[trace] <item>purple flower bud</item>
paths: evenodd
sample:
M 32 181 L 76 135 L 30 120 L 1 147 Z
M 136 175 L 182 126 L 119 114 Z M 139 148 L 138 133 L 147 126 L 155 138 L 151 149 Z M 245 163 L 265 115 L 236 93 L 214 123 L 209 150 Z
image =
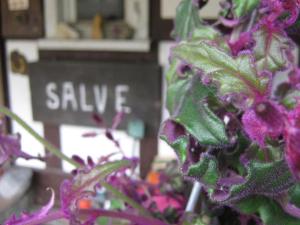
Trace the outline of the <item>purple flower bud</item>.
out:
M 83 159 L 77 155 L 73 155 L 72 158 L 72 159 L 78 163 L 79 164 L 83 166 L 85 165 L 85 163 Z

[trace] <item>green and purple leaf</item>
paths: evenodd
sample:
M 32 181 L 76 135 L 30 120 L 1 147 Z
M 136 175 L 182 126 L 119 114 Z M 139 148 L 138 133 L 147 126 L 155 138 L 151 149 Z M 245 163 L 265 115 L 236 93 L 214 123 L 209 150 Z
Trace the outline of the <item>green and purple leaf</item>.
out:
M 240 54 L 238 57 L 233 57 L 221 49 L 208 42 L 202 41 L 198 43 L 190 43 L 184 42 L 173 48 L 173 55 L 183 61 L 189 64 L 194 68 L 200 71 L 213 82 L 217 84 L 219 88 L 219 92 L 222 97 L 233 93 L 246 95 L 250 98 L 255 98 L 255 96 L 260 95 L 267 91 L 269 81 L 269 77 L 259 76 L 256 69 L 253 56 L 249 53 Z
M 246 214 L 253 214 L 258 213 L 264 225 L 298 225 L 300 219 L 292 216 L 283 210 L 280 204 L 274 200 L 268 198 L 263 196 L 253 196 L 240 202 L 234 207 L 236 207 L 242 212 Z
M 218 191 L 213 194 L 212 197 L 214 200 L 222 204 L 234 204 L 244 199 L 250 198 L 257 195 L 271 197 L 275 197 L 287 191 L 295 184 L 295 180 L 292 175 L 285 160 L 275 162 L 265 163 L 251 161 L 247 167 L 247 176 L 244 183 L 230 186 L 228 191 Z M 222 183 L 219 184 L 222 185 Z
M 242 0 L 234 0 L 232 1 L 233 5 L 233 12 L 236 18 L 238 18 L 246 16 L 250 14 L 253 10 L 259 6 L 260 2 L 260 0 L 246 0 L 248 1 Z
M 198 162 L 194 164 L 189 167 L 186 175 L 189 177 L 193 178 L 200 181 L 205 184 L 210 186 L 214 186 L 217 182 L 219 178 L 218 163 L 215 157 L 204 153 L 205 154 L 202 154 L 200 159 L 199 162 Z
M 291 49 L 293 45 L 288 37 L 284 36 L 284 35 L 277 32 L 268 31 L 266 28 L 262 28 L 252 34 L 256 44 L 253 51 L 255 57 L 258 70 L 261 71 L 267 70 L 273 73 L 277 71 L 285 69 L 289 66 L 288 58 L 287 54 Z
M 199 16 L 199 10 L 198 6 L 194 3 L 194 0 L 182 0 L 178 6 L 177 6 L 175 22 L 175 27 L 172 36 L 173 36 L 177 39 L 182 40 L 190 38 L 194 30 L 199 27 L 202 26 L 202 22 Z
M 228 143 L 228 139 L 225 130 L 225 126 L 223 121 L 219 118 L 210 110 L 207 102 L 205 101 L 208 97 L 213 95 L 211 89 L 202 84 L 200 78 L 195 76 L 184 80 L 179 80 L 175 83 L 169 86 L 167 96 L 167 105 L 171 115 L 170 119 L 183 126 L 187 132 L 193 136 L 198 142 L 204 145 L 220 145 Z

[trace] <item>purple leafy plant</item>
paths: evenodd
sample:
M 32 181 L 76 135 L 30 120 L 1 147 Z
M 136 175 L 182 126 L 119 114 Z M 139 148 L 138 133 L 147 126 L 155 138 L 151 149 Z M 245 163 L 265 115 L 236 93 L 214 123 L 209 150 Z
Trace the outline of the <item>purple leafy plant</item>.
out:
M 40 136 L 25 123 L 21 118 L 4 107 L 0 105 L 0 112 L 15 120 L 17 122 L 42 144 L 46 147 L 49 152 L 66 161 L 76 167 L 72 174 L 73 178 L 63 181 L 60 187 L 60 208 L 54 208 L 55 194 L 51 188 L 51 197 L 48 203 L 39 210 L 35 212 L 23 213 L 20 215 L 13 215 L 3 223 L 6 225 L 35 225 L 46 224 L 52 221 L 56 221 L 61 219 L 68 220 L 71 225 L 90 225 L 95 224 L 100 217 L 111 218 L 128 221 L 130 224 L 143 225 L 167 225 L 168 223 L 155 217 L 154 211 L 132 197 L 125 192 L 122 188 L 131 184 L 141 182 L 140 180 L 129 179 L 126 174 L 130 169 L 131 175 L 137 164 L 137 159 L 129 159 L 124 157 L 122 160 L 112 160 L 111 158 L 114 154 L 99 159 L 96 163 L 89 157 L 86 164 L 84 160 L 77 156 L 69 158 Z M 96 207 L 88 209 L 82 209 L 79 204 L 80 200 L 85 199 L 91 199 L 95 197 L 97 190 L 103 187 L 126 206 L 123 211 L 104 209 Z M 20 138 L 16 136 L 0 134 L 0 150 L 1 165 L 10 158 L 37 159 L 21 151 Z M 112 129 L 107 129 L 106 134 L 113 143 L 117 144 L 116 140 L 112 138 L 111 130 L 116 128 L 120 122 L 122 114 L 118 114 L 114 119 Z M 116 179 L 122 180 L 126 179 L 126 183 L 121 186 L 119 182 L 115 182 Z M 132 191 L 138 191 L 133 189 Z
M 160 137 L 172 147 L 178 156 L 181 171 L 186 178 L 201 183 L 204 191 L 201 197 L 201 209 L 198 214 L 187 214 L 183 212 L 185 201 L 172 193 L 173 189 L 166 191 L 129 177 L 125 171 L 136 165 L 136 159 L 111 160 L 110 155 L 94 163 L 90 158 L 86 162 L 77 156 L 69 158 L 41 137 L 16 115 L 0 105 L 0 112 L 14 119 L 53 154 L 75 166 L 72 179 L 66 180 L 61 184 L 59 209 L 53 209 L 55 194 L 52 190 L 49 203 L 36 212 L 13 215 L 4 223 L 8 225 L 34 225 L 43 224 L 60 219 L 67 219 L 72 224 L 94 225 L 99 217 L 105 217 L 122 219 L 136 225 L 168 225 L 167 219 L 163 215 L 169 204 L 179 217 L 173 224 L 191 225 L 195 224 L 204 225 L 232 225 L 238 217 L 240 225 L 256 224 L 275 225 L 300 225 L 300 69 L 292 51 L 297 47 L 288 34 L 298 35 L 300 28 L 299 12 L 300 0 L 233 0 L 223 1 L 219 19 L 213 25 L 199 17 L 199 10 L 209 1 L 201 0 L 181 0 L 177 10 L 173 35 L 177 43 L 171 50 L 169 71 L 167 75 L 168 88 L 167 95 L 167 105 L 171 117 L 161 125 Z M 117 210 L 111 210 L 95 208 L 83 209 L 78 206 L 79 200 L 92 198 L 100 187 L 104 188 L 119 200 L 125 202 L 124 207 Z M 33 158 L 21 151 L 20 138 L 0 133 L 0 165 L 10 158 L 19 157 L 29 159 Z M 118 114 L 111 128 L 107 128 L 106 136 L 118 146 L 111 132 L 120 122 L 122 114 Z M 95 115 L 95 119 L 101 124 L 101 118 Z M 98 134 L 91 133 L 84 136 L 91 137 Z M 278 84 L 278 78 L 285 81 Z M 229 208 L 232 214 L 226 214 Z M 221 210 L 225 211 L 223 218 Z
M 171 117 L 163 123 L 160 135 L 175 151 L 178 156 L 184 176 L 201 183 L 210 200 L 218 206 L 228 206 L 242 215 L 258 216 L 257 224 L 276 225 L 287 225 L 300 224 L 299 194 L 300 166 L 300 80 L 298 64 L 293 53 L 296 45 L 286 31 L 296 30 L 299 16 L 300 2 L 296 0 L 241 0 L 223 1 L 219 19 L 213 25 L 199 17 L 199 12 L 206 1 L 182 0 L 178 7 L 173 35 L 178 43 L 171 49 L 170 68 L 167 75 L 168 88 L 167 95 L 167 105 Z M 278 84 L 279 79 L 285 81 Z

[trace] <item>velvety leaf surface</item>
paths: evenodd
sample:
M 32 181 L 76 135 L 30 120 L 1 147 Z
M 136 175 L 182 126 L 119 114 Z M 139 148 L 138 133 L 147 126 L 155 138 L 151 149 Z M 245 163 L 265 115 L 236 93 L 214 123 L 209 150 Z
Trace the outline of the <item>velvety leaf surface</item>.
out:
M 220 200 L 224 203 L 230 203 L 237 202 L 248 197 L 256 195 L 261 195 L 273 197 L 287 190 L 292 187 L 296 183 L 285 161 L 276 161 L 278 162 L 268 163 L 252 162 L 247 166 L 248 174 L 246 180 L 243 184 L 233 186 L 227 195 L 219 196 L 215 196 L 216 200 Z
M 240 202 L 237 206 L 243 213 L 250 214 L 259 213 L 260 217 L 265 225 L 298 225 L 299 223 L 299 219 L 291 216 L 284 212 L 279 204 L 275 201 L 262 196 L 254 196 Z
M 167 142 L 175 151 L 179 159 L 181 164 L 184 168 L 182 170 L 185 176 L 198 180 L 208 185 L 212 186 L 216 184 L 219 177 L 218 167 L 218 163 L 215 157 L 205 153 L 201 154 L 200 159 L 197 163 L 193 164 L 189 158 L 191 143 L 188 135 L 183 132 L 181 125 L 171 120 L 167 120 L 162 126 L 162 129 L 160 135 L 161 139 Z
M 198 8 L 193 2 L 193 0 L 182 0 L 178 6 L 177 8 L 175 22 L 175 28 L 173 34 L 174 37 L 183 40 L 181 39 L 186 39 L 190 37 L 195 28 L 200 27 L 201 25 L 201 20 L 198 13 L 199 12 Z
M 278 33 L 274 32 L 267 32 L 266 29 L 261 29 L 253 34 L 254 41 L 255 39 L 256 44 L 253 51 L 256 58 L 257 67 L 260 71 L 267 70 L 274 72 L 283 69 L 287 66 L 287 60 L 286 52 L 290 47 L 289 45 L 291 44 L 288 38 Z
M 187 154 L 189 143 L 189 138 L 184 129 L 181 125 L 171 120 L 166 120 L 162 125 L 160 133 L 160 138 L 163 140 L 174 149 L 182 165 L 187 159 Z
M 180 80 L 169 87 L 167 95 L 167 105 L 169 110 L 171 114 L 171 119 L 182 125 L 188 133 L 190 133 L 197 140 L 202 144 L 207 145 L 218 145 L 223 144 L 228 142 L 228 139 L 226 135 L 224 123 L 210 110 L 208 106 L 205 102 L 206 97 L 210 94 L 210 89 L 202 84 L 199 78 L 195 76 L 195 77 L 184 80 Z
M 300 90 L 296 90 L 292 91 L 285 96 L 282 100 L 282 104 L 288 108 L 289 109 L 293 109 L 297 104 L 297 100 L 300 99 Z
M 291 188 L 289 192 L 290 194 L 290 201 L 291 203 L 296 205 L 296 206 L 300 207 L 300 184 L 295 185 L 293 188 Z
M 261 0 L 233 0 L 233 2 L 234 6 L 233 11 L 236 17 L 240 17 L 245 16 L 250 13 L 259 5 L 260 1 Z
M 216 30 L 216 29 L 211 26 L 202 26 L 202 27 L 195 29 L 192 34 L 192 40 L 214 40 L 219 37 L 221 36 L 220 32 Z
M 219 176 L 217 161 L 215 157 L 207 155 L 208 154 L 202 154 L 201 158 L 199 162 L 195 164 L 190 166 L 187 173 L 188 176 L 196 179 L 200 180 L 206 184 L 210 185 L 214 185 L 217 183 Z
M 181 63 L 180 60 L 176 59 L 175 59 L 173 60 L 172 60 L 169 68 L 166 74 L 166 78 L 168 85 L 169 85 L 175 82 L 179 79 L 178 74 L 178 67 L 179 67 Z
M 264 92 L 269 79 L 257 75 L 257 71 L 253 63 L 252 55 L 248 54 L 244 54 L 234 58 L 233 57 L 217 47 L 204 41 L 197 43 L 182 43 L 173 49 L 173 55 L 192 65 L 201 71 L 213 81 L 219 85 L 219 90 L 221 95 L 225 95 L 233 93 L 241 94 L 242 93 L 251 96 L 255 95 L 258 92 Z

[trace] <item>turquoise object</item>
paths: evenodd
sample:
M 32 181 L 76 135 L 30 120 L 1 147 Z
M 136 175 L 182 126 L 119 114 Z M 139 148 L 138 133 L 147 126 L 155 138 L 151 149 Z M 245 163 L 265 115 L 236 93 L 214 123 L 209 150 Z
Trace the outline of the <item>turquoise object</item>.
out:
M 139 140 L 143 138 L 144 138 L 145 134 L 145 125 L 144 121 L 143 121 L 139 119 L 133 119 L 128 122 L 127 131 L 128 135 L 134 138 Z

